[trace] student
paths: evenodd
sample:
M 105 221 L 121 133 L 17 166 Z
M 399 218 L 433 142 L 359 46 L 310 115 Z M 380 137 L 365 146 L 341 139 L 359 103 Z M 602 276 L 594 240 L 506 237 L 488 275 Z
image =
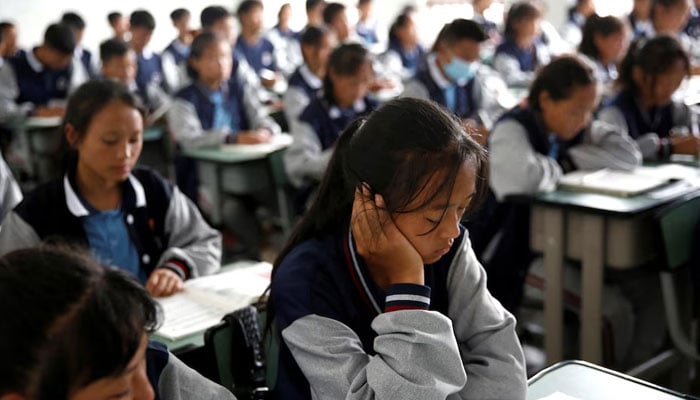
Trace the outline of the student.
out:
M 363 121 L 353 122 L 341 135 L 313 206 L 304 216 L 274 264 L 268 308 L 274 334 L 281 335 L 279 365 L 274 398 L 287 399 L 390 398 L 444 399 L 449 398 L 525 398 L 526 384 L 523 355 L 514 330 L 515 320 L 487 291 L 485 273 L 474 256 L 466 231 L 459 225 L 463 214 L 473 208 L 484 188 L 485 151 L 465 134 L 459 123 L 431 101 L 403 98 L 388 102 Z
M 360 44 L 361 40 L 355 40 L 356 38 L 352 31 L 348 18 L 345 5 L 338 3 L 328 3 L 323 10 L 323 21 L 326 27 L 334 33 L 337 42 L 341 44 L 352 41 Z
M 496 118 L 506 110 L 498 104 L 497 86 L 493 81 L 495 75 L 490 69 L 479 65 L 480 44 L 488 39 L 481 27 L 474 20 L 456 19 L 444 27 L 436 41 L 434 50 L 421 65 L 415 77 L 406 84 L 402 96 L 420 98 L 433 100 L 461 119 L 464 123 L 478 129 L 479 133 L 474 139 L 483 144 L 488 136 L 488 131 L 493 125 L 492 118 Z M 505 89 L 505 84 L 501 82 L 500 87 Z
M 555 59 L 539 71 L 531 87 L 526 103 L 505 114 L 494 127 L 489 138 L 489 174 L 490 194 L 487 203 L 470 223 L 470 231 L 475 251 L 488 273 L 488 287 L 492 294 L 511 312 L 517 313 L 522 296 L 524 280 L 533 257 L 529 247 L 529 206 L 506 201 L 507 197 L 513 195 L 527 195 L 554 189 L 560 176 L 574 169 L 592 170 L 601 168 L 632 169 L 641 163 L 641 156 L 634 144 L 623 132 L 601 122 L 590 122 L 598 103 L 599 89 L 592 68 L 573 55 Z
M 276 73 L 279 69 L 276 58 L 275 48 L 271 41 L 261 35 L 262 31 L 263 3 L 259 0 L 245 0 L 240 3 L 237 11 L 237 15 L 241 28 L 241 33 L 236 42 L 234 49 L 236 59 L 245 59 L 260 78 L 264 87 L 272 87 L 280 77 Z
M 113 31 L 113 38 L 116 38 L 128 41 L 129 37 L 129 20 L 119 12 L 110 12 L 107 17 L 109 25 Z
M 91 52 L 82 46 L 82 41 L 86 25 L 82 17 L 76 13 L 72 12 L 67 12 L 63 14 L 60 22 L 68 26 L 72 29 L 75 36 L 76 44 L 74 55 L 74 61 L 72 66 L 74 77 L 80 76 L 79 81 L 81 83 L 85 81 L 96 77 L 95 61 L 92 56 Z M 79 86 L 79 84 L 74 86 Z
M 5 59 L 17 56 L 24 51 L 18 47 L 17 40 L 17 29 L 15 24 L 9 21 L 2 21 L 0 24 L 0 34 L 2 34 L 4 45 L 3 51 L 0 53 L 0 57 Z
M 145 87 L 137 84 L 136 79 L 136 55 L 126 42 L 120 39 L 108 39 L 100 45 L 101 72 L 103 78 L 109 79 L 124 84 L 128 88 L 130 92 L 138 96 L 149 112 L 157 111 L 170 104 L 171 100 L 158 84 L 153 83 Z
M 568 19 L 562 28 L 561 32 L 561 36 L 572 48 L 576 48 L 580 45 L 582 38 L 582 30 L 587 19 L 591 16 L 596 14 L 595 4 L 593 0 L 576 0 L 575 5 L 570 8 L 568 12 Z
M 677 40 L 669 36 L 661 35 L 652 39 L 638 41 L 632 44 L 621 65 L 618 81 L 620 92 L 599 113 L 598 118 L 611 124 L 626 132 L 638 145 L 645 159 L 649 160 L 662 159 L 674 153 L 697 155 L 700 142 L 695 136 L 698 131 L 698 116 L 683 103 L 672 100 L 672 96 L 689 72 L 690 65 L 688 57 Z
M 407 80 L 413 77 L 416 73 L 425 56 L 425 51 L 419 43 L 418 34 L 413 12 L 402 12 L 395 20 L 391 26 L 389 32 L 388 49 L 381 57 L 386 68 L 403 80 Z
M 134 168 L 142 147 L 143 117 L 136 98 L 122 84 L 107 80 L 98 80 L 85 83 L 70 98 L 63 127 L 65 143 L 71 150 L 67 158 L 66 172 L 63 177 L 37 187 L 6 218 L 0 231 L 0 255 L 13 250 L 35 246 L 44 241 L 63 241 L 87 246 L 102 264 L 115 266 L 130 273 L 141 281 L 153 296 L 169 295 L 183 288 L 183 280 L 216 272 L 220 268 L 221 235 L 208 226 L 195 207 L 179 190 L 149 170 Z
M 624 55 L 626 43 L 626 30 L 622 21 L 613 16 L 608 16 L 602 17 L 595 14 L 589 17 L 584 25 L 583 30 L 581 43 L 578 48 L 579 53 L 589 60 L 595 66 L 594 72 L 598 81 L 605 86 L 607 95 L 612 94 L 612 84 L 618 77 L 617 65 Z
M 355 28 L 355 31 L 362 40 L 363 44 L 370 49 L 379 44 L 378 21 L 372 15 L 372 4 L 373 0 L 358 0 L 357 7 L 359 18 Z
M 76 44 L 74 34 L 68 26 L 61 24 L 51 24 L 45 32 L 43 43 L 27 52 L 22 52 L 17 55 L 6 60 L 6 65 L 0 71 L 0 121 L 6 121 L 32 115 L 42 117 L 62 116 L 65 110 L 64 103 L 71 89 L 71 79 L 72 73 L 70 68 Z
M 232 75 L 232 63 L 231 48 L 226 39 L 211 32 L 205 32 L 197 36 L 193 42 L 188 63 L 188 70 L 194 83 L 184 88 L 176 94 L 173 106 L 168 112 L 168 122 L 176 142 L 181 149 L 217 146 L 224 143 L 254 144 L 269 142 L 275 134 L 280 133 L 280 127 L 268 116 L 255 95 L 239 75 Z M 262 203 L 266 202 L 266 193 L 254 198 L 228 195 L 225 206 L 225 219 L 231 230 L 237 234 L 250 257 L 259 259 L 259 252 L 262 241 L 261 227 L 255 217 L 255 209 Z M 192 200 L 198 201 L 200 189 L 197 166 L 194 160 L 176 153 L 175 164 L 177 183 Z
M 687 23 L 690 11 L 690 6 L 687 0 L 652 0 L 651 7 L 650 16 L 652 28 L 646 37 L 653 37 L 659 34 L 676 35 L 680 33 L 687 39 L 687 35 L 682 32 Z
M 292 184 L 300 190 L 297 206 L 302 210 L 307 197 L 316 186 L 325 172 L 329 160 L 332 154 L 335 142 L 340 134 L 354 119 L 367 115 L 376 108 L 376 103 L 367 96 L 368 86 L 372 78 L 372 65 L 368 51 L 359 43 L 340 45 L 330 54 L 322 89 L 310 102 L 297 118 L 290 122 L 290 132 L 293 137 L 293 142 L 284 155 L 285 170 Z
M 168 87 L 175 91 L 186 85 L 186 61 L 189 55 L 190 46 L 193 39 L 193 34 L 190 25 L 191 16 L 189 11 L 183 8 L 179 8 L 170 13 L 171 22 L 178 32 L 178 36 L 165 48 L 161 55 L 163 74 Z
M 474 14 L 473 15 L 472 20 L 478 23 L 486 33 L 489 37 L 491 41 L 496 43 L 500 42 L 500 35 L 497 24 L 489 19 L 485 17 L 485 13 L 491 6 L 494 0 L 474 0 L 472 5 Z
M 324 27 L 311 26 L 304 31 L 301 37 L 301 48 L 304 60 L 304 64 L 297 68 L 288 81 L 289 86 L 284 95 L 285 115 L 287 121 L 292 121 L 297 119 L 301 113 L 322 87 L 329 56 L 333 48 L 333 38 L 330 32 Z
M 137 55 L 137 73 L 136 80 L 137 84 L 145 87 L 154 83 L 162 86 L 165 91 L 168 92 L 167 82 L 163 78 L 162 60 L 160 55 L 153 52 L 149 45 L 156 23 L 154 18 L 148 11 L 142 10 L 136 10 L 130 15 L 129 24 L 129 30 L 131 34 L 130 45 Z
M 306 0 L 305 7 L 307 18 L 307 26 L 319 26 L 324 25 L 323 13 L 327 4 L 326 0 Z
M 633 0 L 633 8 L 627 18 L 629 24 L 632 32 L 633 38 L 636 38 L 640 36 L 647 36 L 653 30 L 650 18 L 652 0 Z
M 292 29 L 290 25 L 292 10 L 290 3 L 284 3 L 280 8 L 278 14 L 278 23 L 271 29 L 267 32 L 266 37 L 273 45 L 277 53 L 277 61 L 278 65 L 285 76 L 291 75 L 297 67 L 303 64 L 303 60 L 299 41 L 302 34 Z
M 538 67 L 545 65 L 549 62 L 549 51 L 539 40 L 541 12 L 536 6 L 530 3 L 521 1 L 512 5 L 507 14 L 505 23 L 504 40 L 496 49 L 493 62 L 494 68 L 498 71 L 509 86 L 527 86 L 533 79 Z
M 146 291 L 121 271 L 102 267 L 83 253 L 74 249 L 44 246 L 16 251 L 0 258 L 0 309 L 8 319 L 3 325 L 3 337 L 0 348 L 4 361 L 0 367 L 0 400 L 70 399 L 74 400 L 127 398 L 136 400 L 169 399 L 235 399 L 228 390 L 206 379 L 180 361 L 161 344 L 149 341 L 148 336 L 158 326 L 158 307 Z

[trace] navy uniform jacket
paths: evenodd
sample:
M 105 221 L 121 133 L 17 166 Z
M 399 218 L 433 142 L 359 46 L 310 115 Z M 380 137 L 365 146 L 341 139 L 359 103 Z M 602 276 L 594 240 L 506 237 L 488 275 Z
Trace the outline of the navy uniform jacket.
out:
M 279 69 L 275 61 L 274 46 L 267 38 L 261 37 L 256 44 L 253 45 L 249 44 L 241 35 L 237 41 L 234 50 L 237 56 L 245 58 L 250 66 L 259 74 L 264 69 L 275 71 Z
M 19 88 L 19 94 L 15 101 L 18 105 L 27 102 L 32 103 L 36 106 L 46 105 L 51 99 L 67 99 L 72 71 L 70 67 L 59 70 L 53 70 L 44 67 L 41 71 L 37 71 L 31 66 L 26 52 L 23 52 L 18 55 L 7 60 L 14 70 L 17 84 Z
M 166 83 L 163 77 L 162 61 L 160 55 L 146 50 L 143 51 L 143 52 L 137 55 L 137 70 L 136 81 L 139 86 L 147 87 L 152 84 L 157 84 L 162 86 L 167 91 Z

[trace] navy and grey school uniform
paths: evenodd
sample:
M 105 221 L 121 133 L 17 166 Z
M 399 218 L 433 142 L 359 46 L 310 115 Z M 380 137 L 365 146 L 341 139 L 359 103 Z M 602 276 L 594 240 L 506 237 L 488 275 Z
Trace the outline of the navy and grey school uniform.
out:
M 142 102 L 146 107 L 150 113 L 152 113 L 170 106 L 172 102 L 171 98 L 163 89 L 160 85 L 154 82 L 145 87 L 140 86 L 135 80 L 128 85 L 129 90 L 134 94 L 137 95 Z
M 506 90 L 505 83 L 488 67 L 481 65 L 472 79 L 455 83 L 446 78 L 438 66 L 436 54 L 432 53 L 428 55 L 425 61 L 420 67 L 415 77 L 406 83 L 402 97 L 411 97 L 432 100 L 462 119 L 473 119 L 491 130 L 494 120 L 507 110 L 499 104 L 499 89 Z
M 564 40 L 573 48 L 577 48 L 582 40 L 582 30 L 584 25 L 586 21 L 586 17 L 582 14 L 574 10 L 569 12 L 569 16 L 567 21 L 562 28 L 560 33 L 563 40 Z
M 167 350 L 166 346 L 157 342 L 149 341 L 146 351 L 146 368 L 148 379 L 155 393 L 156 399 L 165 400 L 235 400 L 235 396 L 227 389 L 205 378 L 197 372 L 186 365 L 174 355 Z
M 0 255 L 17 249 L 33 247 L 45 241 L 62 241 L 87 247 L 104 265 L 112 265 L 130 272 L 144 281 L 155 268 L 168 268 L 184 279 L 215 273 L 220 268 L 221 256 L 221 234 L 206 223 L 195 206 L 178 189 L 150 170 L 138 168 L 122 183 L 122 200 L 118 209 L 109 211 L 98 211 L 91 207 L 79 193 L 75 180 L 75 165 L 64 177 L 41 185 L 27 195 L 23 201 L 5 218 L 0 231 Z
M 137 68 L 136 81 L 138 85 L 145 87 L 152 84 L 157 84 L 162 86 L 164 90 L 168 91 L 167 83 L 164 78 L 163 73 L 162 60 L 160 55 L 155 53 L 147 47 L 137 54 Z
M 650 19 L 644 20 L 638 20 L 634 14 L 630 13 L 627 18 L 628 22 L 633 34 L 633 40 L 641 36 L 648 37 L 649 33 L 653 32 L 654 30 L 652 23 Z
M 0 122 L 6 121 L 27 116 L 37 107 L 47 105 L 54 101 L 65 102 L 71 90 L 72 77 L 73 71 L 71 67 L 59 70 L 48 69 L 37 59 L 33 51 L 27 51 L 6 60 L 5 65 L 0 70 Z
M 5 216 L 18 204 L 20 203 L 23 197 L 22 193 L 9 167 L 0 153 L 0 221 L 4 220 Z
M 288 77 L 301 65 L 304 63 L 303 57 L 301 52 L 300 39 L 301 33 L 290 29 L 284 30 L 280 29 L 278 24 L 267 32 L 266 37 L 273 45 L 275 50 L 276 60 L 279 71 Z
M 276 71 L 279 69 L 275 59 L 275 49 L 273 43 L 265 37 L 260 37 L 256 43 L 252 44 L 248 43 L 242 36 L 239 36 L 234 48 L 237 58 L 245 58 L 250 66 L 254 69 L 257 74 L 260 74 L 264 69 L 272 71 Z
M 161 58 L 163 78 L 171 92 L 174 93 L 186 85 L 188 81 L 186 69 L 187 60 L 190 53 L 190 46 L 182 42 L 178 39 L 174 39 L 161 53 Z
M 419 67 L 424 61 L 426 53 L 422 46 L 416 45 L 413 49 L 409 50 L 405 49 L 398 40 L 394 40 L 389 43 L 388 50 L 380 56 L 381 61 L 387 71 L 396 76 L 403 81 L 413 78 L 417 72 Z
M 356 25 L 355 30 L 356 34 L 362 39 L 364 45 L 368 47 L 372 47 L 380 42 L 379 37 L 377 32 L 378 28 L 378 21 L 375 19 L 368 19 L 364 21 L 359 21 Z
M 97 77 L 97 71 L 94 58 L 92 57 L 92 53 L 88 50 L 81 46 L 76 46 L 74 53 L 72 68 L 73 72 L 72 79 L 75 81 L 71 84 L 74 88 L 84 82 Z
M 544 65 L 548 64 L 550 60 L 550 52 L 547 47 L 541 42 L 538 39 L 533 46 L 527 49 L 522 49 L 512 40 L 506 38 L 496 49 L 493 61 L 493 66 L 509 86 L 527 86 L 534 79 L 537 68 Z
M 471 249 L 467 233 L 462 226 L 450 251 L 438 261 L 424 267 L 425 284 L 394 284 L 385 291 L 372 280 L 367 266 L 359 255 L 349 229 L 340 227 L 335 233 L 302 242 L 285 257 L 272 279 L 271 296 L 277 333 L 281 335 L 278 372 L 274 398 L 294 400 L 305 399 L 475 399 L 480 398 L 525 399 L 526 383 L 524 358 L 515 330 L 515 319 L 486 290 L 486 275 Z
M 316 93 L 322 88 L 323 82 L 321 78 L 317 76 L 310 70 L 305 63 L 295 70 L 288 80 L 288 88 L 283 97 L 285 106 L 284 111 L 287 121 L 291 121 L 296 120 L 309 103 L 312 98 L 316 97 Z
M 489 155 L 489 178 L 490 192 L 486 203 L 468 224 L 473 238 L 473 248 L 489 274 L 489 291 L 511 311 L 517 310 L 520 303 L 525 277 L 533 256 L 529 248 L 529 205 L 504 201 L 510 195 L 529 195 L 541 191 L 553 190 L 562 174 L 575 169 L 593 170 L 603 168 L 630 170 L 641 164 L 641 156 L 634 143 L 622 132 L 603 122 L 595 121 L 571 140 L 563 140 L 547 129 L 540 113 L 526 107 L 518 107 L 508 112 L 497 122 L 488 139 Z
M 291 182 L 295 187 L 302 188 L 319 182 L 324 173 L 333 151 L 335 142 L 342 132 L 353 120 L 367 115 L 377 107 L 377 103 L 367 97 L 360 99 L 349 109 L 342 109 L 336 105 L 329 102 L 321 89 L 316 95 L 298 117 L 290 122 L 290 132 L 293 138 L 292 143 L 284 155 L 285 170 Z
M 684 32 L 692 38 L 696 39 L 700 39 L 700 8 L 696 6 L 691 8 L 690 16 L 687 23 L 685 29 L 684 27 Z
M 621 92 L 610 101 L 598 114 L 599 119 L 615 126 L 629 135 L 637 144 L 644 158 L 648 160 L 654 160 L 668 157 L 673 151 L 670 137 L 671 133 L 680 134 L 698 134 L 698 115 L 683 103 L 674 101 L 665 106 L 653 108 L 649 110 L 643 110 L 633 93 Z

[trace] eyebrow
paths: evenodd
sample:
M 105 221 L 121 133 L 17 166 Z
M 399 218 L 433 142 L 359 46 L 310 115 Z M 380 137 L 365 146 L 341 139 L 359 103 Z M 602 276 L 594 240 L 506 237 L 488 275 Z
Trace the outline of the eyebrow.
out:
M 461 206 L 461 204 L 452 204 L 438 203 L 440 204 L 435 204 L 430 207 L 431 210 L 443 210 L 450 207 L 457 206 Z M 472 193 L 468 195 L 465 199 L 465 201 L 472 199 L 475 196 L 476 192 L 472 192 Z

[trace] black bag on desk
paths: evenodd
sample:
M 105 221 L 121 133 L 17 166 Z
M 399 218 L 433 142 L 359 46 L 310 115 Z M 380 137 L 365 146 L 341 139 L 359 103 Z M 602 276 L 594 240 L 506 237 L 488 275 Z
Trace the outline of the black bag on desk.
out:
M 223 321 L 205 332 L 205 346 L 209 348 L 215 361 L 219 376 L 218 382 L 234 393 L 238 399 L 244 400 L 246 399 L 259 400 L 265 399 L 268 392 L 265 377 L 265 362 L 261 331 L 259 326 L 257 309 L 253 306 L 249 306 L 225 315 Z

